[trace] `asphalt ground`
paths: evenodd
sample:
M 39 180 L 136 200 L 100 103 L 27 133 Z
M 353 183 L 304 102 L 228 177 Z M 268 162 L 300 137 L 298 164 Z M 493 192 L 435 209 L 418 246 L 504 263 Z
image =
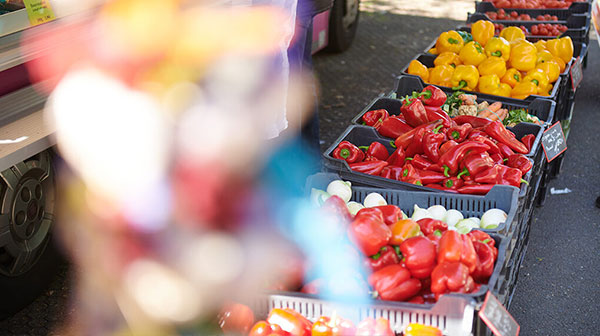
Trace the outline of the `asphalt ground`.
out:
M 584 73 L 584 79 L 576 97 L 575 110 L 562 174 L 550 182 L 549 188 L 573 190 L 569 194 L 548 195 L 544 206 L 536 209 L 534 213 L 527 252 L 520 273 L 510 311 L 521 326 L 521 335 L 597 335 L 600 328 L 600 305 L 596 302 L 600 294 L 600 210 L 593 205 L 600 192 L 600 151 L 598 129 L 600 125 L 599 97 L 600 81 L 594 73 L 599 67 L 600 52 L 596 41 L 592 41 L 588 66 Z M 330 146 L 348 125 L 351 119 L 379 94 L 390 91 L 400 70 L 418 53 L 422 52 L 439 33 L 457 26 L 463 22 L 448 19 L 394 14 L 384 8 L 361 12 L 359 28 L 352 48 L 341 54 L 318 53 L 314 58 L 315 71 L 320 85 L 320 97 L 319 114 L 322 150 Z M 28 307 L 7 320 L 0 322 L 0 335 L 58 335 L 56 328 L 67 322 L 72 313 L 68 299 L 73 291 L 72 267 L 65 265 L 48 290 Z

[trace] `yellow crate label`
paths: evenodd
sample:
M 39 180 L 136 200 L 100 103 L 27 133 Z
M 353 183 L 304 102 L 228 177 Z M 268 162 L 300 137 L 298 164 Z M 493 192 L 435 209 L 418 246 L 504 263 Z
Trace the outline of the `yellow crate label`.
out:
M 35 26 L 55 19 L 55 15 L 50 5 L 49 0 L 23 0 L 24 4 L 26 8 L 29 20 L 31 25 Z

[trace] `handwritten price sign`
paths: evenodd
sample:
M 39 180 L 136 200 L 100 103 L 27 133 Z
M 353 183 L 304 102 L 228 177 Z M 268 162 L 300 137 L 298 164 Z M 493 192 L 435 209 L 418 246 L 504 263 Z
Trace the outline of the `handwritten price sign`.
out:
M 481 310 L 480 309 L 479 316 L 496 336 L 518 336 L 520 329 L 519 325 L 505 308 L 492 293 L 488 291 Z
M 35 26 L 43 23 L 51 21 L 55 19 L 55 15 L 50 5 L 49 0 L 24 0 L 24 4 L 26 8 L 29 20 L 31 25 Z
M 567 148 L 566 140 L 563 132 L 562 127 L 559 121 L 554 124 L 543 133 L 542 139 L 542 146 L 544 150 L 546 157 L 547 161 L 550 162 L 566 150 Z

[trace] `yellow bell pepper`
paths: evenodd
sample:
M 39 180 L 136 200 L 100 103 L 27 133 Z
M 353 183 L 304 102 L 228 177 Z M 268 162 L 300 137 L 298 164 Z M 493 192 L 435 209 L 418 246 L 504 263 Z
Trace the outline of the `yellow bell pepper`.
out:
M 554 86 L 552 85 L 554 84 L 549 84 L 546 89 L 546 94 L 543 95 L 548 96 L 550 95 L 552 91 Z
M 547 75 L 550 83 L 555 83 L 558 78 L 561 72 L 560 71 L 560 67 L 557 63 L 552 60 L 551 61 L 543 62 L 537 64 L 535 68 L 540 69 Z
M 571 38 L 568 36 L 557 39 L 552 39 L 547 41 L 546 45 L 549 52 L 553 55 L 559 57 L 566 63 L 570 61 L 573 56 L 573 44 Z
M 459 55 L 453 52 L 445 51 L 447 52 L 443 52 L 436 57 L 434 61 L 434 66 L 445 65 L 449 65 L 453 67 L 454 68 L 458 65 L 462 64 L 461 59 L 460 61 Z
M 449 30 L 451 31 L 444 32 L 439 36 L 435 47 L 439 53 L 446 51 L 450 51 L 459 54 L 460 50 L 464 45 L 464 41 L 460 34 L 453 30 Z
M 506 66 L 505 62 L 501 57 L 491 56 L 478 65 L 478 71 L 482 76 L 486 75 L 495 74 L 500 78 L 504 76 L 506 72 Z
M 429 79 L 429 72 L 426 66 L 421 63 L 420 61 L 416 60 L 412 60 L 409 64 L 407 71 L 409 74 L 419 76 L 426 83 Z
M 428 53 L 436 55 L 439 54 L 439 53 L 435 47 L 430 49 L 429 49 Z
M 522 78 L 521 74 L 518 70 L 514 68 L 509 68 L 506 72 L 502 78 L 501 77 L 501 82 L 506 84 L 513 88 L 516 84 L 520 82 Z
M 542 62 L 551 61 L 554 57 L 549 51 L 545 50 L 541 51 L 538 51 L 537 54 L 537 59 L 536 63 L 538 63 L 538 64 Z
M 515 86 L 511 91 L 511 97 L 517 99 L 524 99 L 528 97 L 530 95 L 536 95 L 538 90 L 538 89 L 537 85 L 530 81 L 522 81 L 516 85 Z
M 429 83 L 432 84 L 450 87 L 451 83 L 452 76 L 455 70 L 451 66 L 447 65 L 441 65 L 430 69 L 429 74 Z
M 522 79 L 525 81 L 531 81 L 539 87 L 543 87 L 544 88 L 548 86 L 549 82 L 549 77 L 542 69 L 536 68 L 527 72 L 527 75 Z
M 538 52 L 546 50 L 546 40 L 540 40 L 534 43 Z
M 493 74 L 489 75 L 485 75 L 480 77 L 478 83 L 478 92 L 485 93 L 483 94 L 488 94 L 497 95 L 500 88 L 500 79 L 496 74 Z
M 499 37 L 491 37 L 485 46 L 485 51 L 487 56 L 494 56 L 503 58 L 505 62 L 510 58 L 510 51 L 511 47 L 509 42 L 503 38 Z
M 479 77 L 479 73 L 476 67 L 472 65 L 458 65 L 454 71 L 451 82 L 452 88 L 454 90 L 462 90 L 460 89 L 471 91 L 476 88 L 478 83 Z
M 486 59 L 486 56 L 483 48 L 480 43 L 475 41 L 471 41 L 464 46 L 459 53 L 459 57 L 463 64 L 477 66 Z
M 530 42 L 526 41 L 522 41 L 511 48 L 510 56 L 511 62 L 511 66 L 521 71 L 528 71 L 535 68 L 536 63 L 537 59 L 537 50 L 535 46 Z
M 525 35 L 523 31 L 518 27 L 514 26 L 510 26 L 505 28 L 501 31 L 499 36 L 505 39 L 510 42 L 511 42 L 518 39 L 525 39 Z
M 554 56 L 553 61 L 559 65 L 560 69 L 560 73 L 564 72 L 564 71 L 566 68 L 566 63 L 559 57 Z
M 494 25 L 491 21 L 485 20 L 479 20 L 471 26 L 471 32 L 473 40 L 477 42 L 483 46 L 485 46 L 489 39 L 493 37 L 495 32 Z
M 512 87 L 508 84 L 504 83 L 500 83 L 500 87 L 497 95 L 498 95 L 506 97 L 511 97 L 511 95 Z

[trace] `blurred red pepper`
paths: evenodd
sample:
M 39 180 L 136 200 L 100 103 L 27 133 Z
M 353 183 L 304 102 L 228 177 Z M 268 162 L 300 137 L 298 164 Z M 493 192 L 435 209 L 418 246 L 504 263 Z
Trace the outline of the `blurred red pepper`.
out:
M 385 224 L 381 210 L 372 208 L 366 208 L 360 210 L 356 215 L 348 230 L 348 235 L 350 239 L 361 252 L 368 256 L 376 254 L 384 246 L 388 244 L 392 236 L 392 232 L 389 227 Z
M 428 131 L 424 128 L 420 128 L 420 129 L 416 131 L 412 140 L 412 141 L 406 149 L 405 151 L 406 157 L 412 157 L 416 154 L 423 154 L 423 143 L 425 135 Z
M 420 98 L 424 105 L 441 107 L 445 103 L 447 98 L 446 94 L 442 90 L 437 87 L 432 85 L 427 85 L 422 91 L 419 95 L 419 100 Z
M 321 316 L 312 326 L 311 332 L 311 336 L 338 336 L 355 335 L 356 331 L 356 328 L 353 323 L 349 320 L 344 319 L 338 316 L 326 317 L 328 316 Z
M 503 158 L 507 158 L 512 155 L 515 154 L 513 150 L 508 146 L 502 143 L 499 142 L 496 144 L 500 151 L 500 155 L 501 154 Z
M 477 128 L 486 126 L 487 125 L 492 122 L 489 119 L 477 117 L 476 116 L 460 115 L 461 116 L 454 117 L 453 120 L 455 122 L 459 125 L 466 124 L 466 123 L 470 124 L 473 128 Z
M 465 156 L 467 152 L 472 153 L 482 152 L 488 150 L 489 146 L 483 143 L 478 142 L 474 141 L 466 141 L 456 146 L 449 150 L 441 156 L 439 161 L 439 165 L 444 168 L 444 175 L 448 176 L 452 175 L 456 175 L 458 168 L 459 164 Z
M 468 267 L 469 272 L 471 272 L 475 269 L 477 262 L 477 256 L 474 249 L 473 244 L 470 238 L 455 231 L 448 230 L 443 233 L 438 246 L 438 261 L 439 263 L 459 261 Z
M 515 135 L 508 131 L 502 123 L 498 121 L 495 121 L 490 123 L 484 127 L 484 131 L 490 136 L 497 141 L 505 144 L 518 153 L 527 154 L 529 151 L 525 145 L 513 136 Z
M 470 274 L 467 278 L 467 279 L 464 286 L 456 291 L 456 292 L 461 293 L 472 293 L 476 287 L 476 284 L 472 276 Z
M 428 122 L 427 113 L 423 104 L 419 99 L 407 96 L 403 99 L 403 103 L 401 107 L 401 112 L 404 117 L 406 121 L 410 126 L 415 127 L 419 126 Z
M 428 278 L 431 274 L 432 271 L 435 266 L 436 254 L 436 250 L 435 246 L 427 237 L 417 236 L 405 240 L 400 246 L 400 250 L 404 258 L 406 266 L 413 278 L 421 279 Z
M 247 306 L 239 303 L 235 303 L 226 303 L 218 315 L 219 325 L 225 334 L 230 334 L 234 333 L 239 334 L 247 334 L 253 325 L 254 323 L 254 312 Z
M 448 227 L 447 223 L 443 222 L 443 221 L 430 218 L 424 218 L 417 221 L 419 225 L 421 232 L 426 236 L 427 236 L 433 233 L 437 230 L 441 232 L 447 231 Z
M 422 145 L 423 149 L 423 152 L 431 161 L 435 163 L 439 160 L 440 156 L 439 149 L 442 143 L 446 140 L 446 136 L 441 133 L 436 133 L 436 129 L 435 131 L 427 132 L 423 137 Z
M 383 121 L 383 122 L 377 129 L 380 135 L 387 137 L 394 138 L 394 139 L 414 129 L 413 127 L 407 124 L 406 121 L 397 116 L 392 116 Z
M 467 283 L 467 279 L 469 276 L 469 268 L 460 262 L 455 261 L 453 262 L 441 262 L 433 269 L 431 276 L 431 291 L 436 294 L 444 294 L 450 292 L 456 292 L 463 288 Z
M 440 146 L 439 152 L 440 156 L 441 156 L 447 152 L 451 149 L 459 145 L 456 141 L 452 140 L 448 140 L 450 141 L 447 141 Z
M 367 317 L 357 325 L 356 332 L 355 336 L 370 336 L 374 335 L 381 336 L 395 336 L 394 332 L 391 328 L 388 320 L 381 317 L 377 318 L 376 320 L 371 317 Z
M 379 252 L 369 257 L 366 257 L 364 262 L 365 266 L 373 272 L 375 272 L 389 265 L 398 264 L 400 263 L 399 250 L 397 246 L 387 245 L 382 247 Z
M 441 124 L 441 120 L 435 120 L 437 121 L 430 122 L 426 124 L 423 124 L 400 136 L 396 138 L 395 143 L 396 147 L 406 149 L 411 143 L 415 135 L 419 130 L 424 128 L 428 130 L 432 130 Z
M 323 204 L 320 209 L 328 213 L 332 214 L 334 218 L 338 219 L 342 219 L 345 223 L 349 223 L 353 218 L 352 214 L 350 214 L 348 207 L 346 204 L 346 202 L 336 195 L 333 195 L 327 199 Z
M 386 147 L 382 144 L 376 141 L 373 141 L 368 147 L 366 146 L 359 146 L 359 149 L 365 149 L 366 151 L 366 160 L 373 158 L 377 160 L 386 161 L 389 157 L 389 153 Z
M 481 172 L 494 166 L 494 162 L 487 152 L 483 152 L 479 153 L 473 153 L 466 155 L 460 165 L 461 168 L 466 168 L 470 176 L 475 176 Z
M 507 166 L 499 164 L 493 165 L 493 167 L 483 171 L 475 176 L 475 182 L 479 183 L 512 185 L 519 188 L 522 181 L 522 173 L 519 169 L 507 167 Z
M 389 226 L 395 223 L 399 220 L 403 218 L 403 214 L 401 209 L 398 206 L 394 205 L 383 205 L 385 206 L 381 206 L 371 207 L 373 208 L 381 210 L 385 224 Z
M 495 240 L 488 234 L 487 233 L 480 230 L 471 230 L 467 235 L 473 242 L 478 241 L 483 243 L 486 244 L 491 247 L 494 252 L 494 261 L 497 257 L 498 252 L 496 247 L 495 246 Z
M 365 157 L 363 151 L 353 144 L 347 141 L 342 141 L 336 148 L 331 155 L 335 158 L 344 160 L 349 163 L 355 163 L 363 161 Z
M 406 301 L 407 303 L 420 304 L 424 304 L 425 302 L 425 301 L 423 297 L 424 296 L 418 295 L 410 299 L 411 300 Z
M 527 173 L 531 169 L 533 165 L 531 162 L 528 158 L 521 154 L 514 154 L 510 156 L 509 155 L 506 165 L 510 167 L 519 169 L 522 173 L 523 175 Z
M 388 163 L 393 166 L 400 166 L 404 165 L 405 156 L 405 152 L 403 148 L 397 148 L 389 157 L 387 160 Z
M 435 171 L 425 170 L 415 169 L 418 176 L 418 179 L 424 184 L 430 184 L 439 183 L 445 180 L 447 178 L 446 177 L 443 173 Z
M 382 300 L 399 301 L 403 301 L 409 299 L 418 293 L 421 288 L 421 283 L 418 279 L 412 278 L 409 269 L 397 264 L 387 266 L 371 274 L 368 279 L 368 283 L 372 286 L 375 292 L 374 295 Z
M 458 189 L 458 192 L 462 194 L 487 195 L 486 194 L 496 185 L 494 184 L 465 184 L 465 185 Z
M 388 161 L 373 160 L 375 161 L 367 161 L 349 164 L 351 170 L 371 175 L 376 175 L 376 176 L 380 175 L 382 169 L 388 165 Z
M 410 219 L 402 219 L 390 226 L 392 232 L 392 236 L 389 242 L 394 245 L 399 245 L 407 239 L 413 237 L 417 236 L 422 234 L 418 223 Z
M 477 254 L 477 264 L 476 269 L 472 272 L 472 276 L 474 280 L 481 283 L 485 283 L 493 273 L 495 259 L 493 250 L 490 246 L 486 244 L 479 241 L 474 241 L 473 245 Z
M 365 125 L 370 126 L 377 128 L 389 117 L 389 114 L 387 110 L 383 109 L 379 109 L 377 110 L 372 110 L 365 113 L 362 117 L 362 119 L 365 124 Z
M 473 128 L 470 124 L 466 123 L 464 124 L 449 128 L 446 132 L 446 134 L 448 138 L 456 141 L 459 143 L 464 141 L 467 137 Z
M 287 332 L 293 336 L 310 336 L 311 332 L 312 323 L 302 315 L 292 309 L 288 308 L 281 309 L 275 308 L 271 310 L 267 319 L 267 322 L 272 325 L 278 325 L 283 330 Z
M 521 142 L 527 147 L 528 152 L 531 151 L 534 141 L 535 143 L 536 136 L 533 134 L 529 134 L 527 135 L 526 135 L 521 138 Z
M 292 336 L 287 331 L 282 330 L 280 326 L 276 324 L 271 324 L 265 321 L 258 321 L 252 328 L 247 336 Z
M 303 285 L 300 291 L 303 293 L 316 295 L 322 292 L 322 290 L 325 284 L 325 280 L 321 278 L 316 278 L 318 279 L 314 279 L 307 283 Z

